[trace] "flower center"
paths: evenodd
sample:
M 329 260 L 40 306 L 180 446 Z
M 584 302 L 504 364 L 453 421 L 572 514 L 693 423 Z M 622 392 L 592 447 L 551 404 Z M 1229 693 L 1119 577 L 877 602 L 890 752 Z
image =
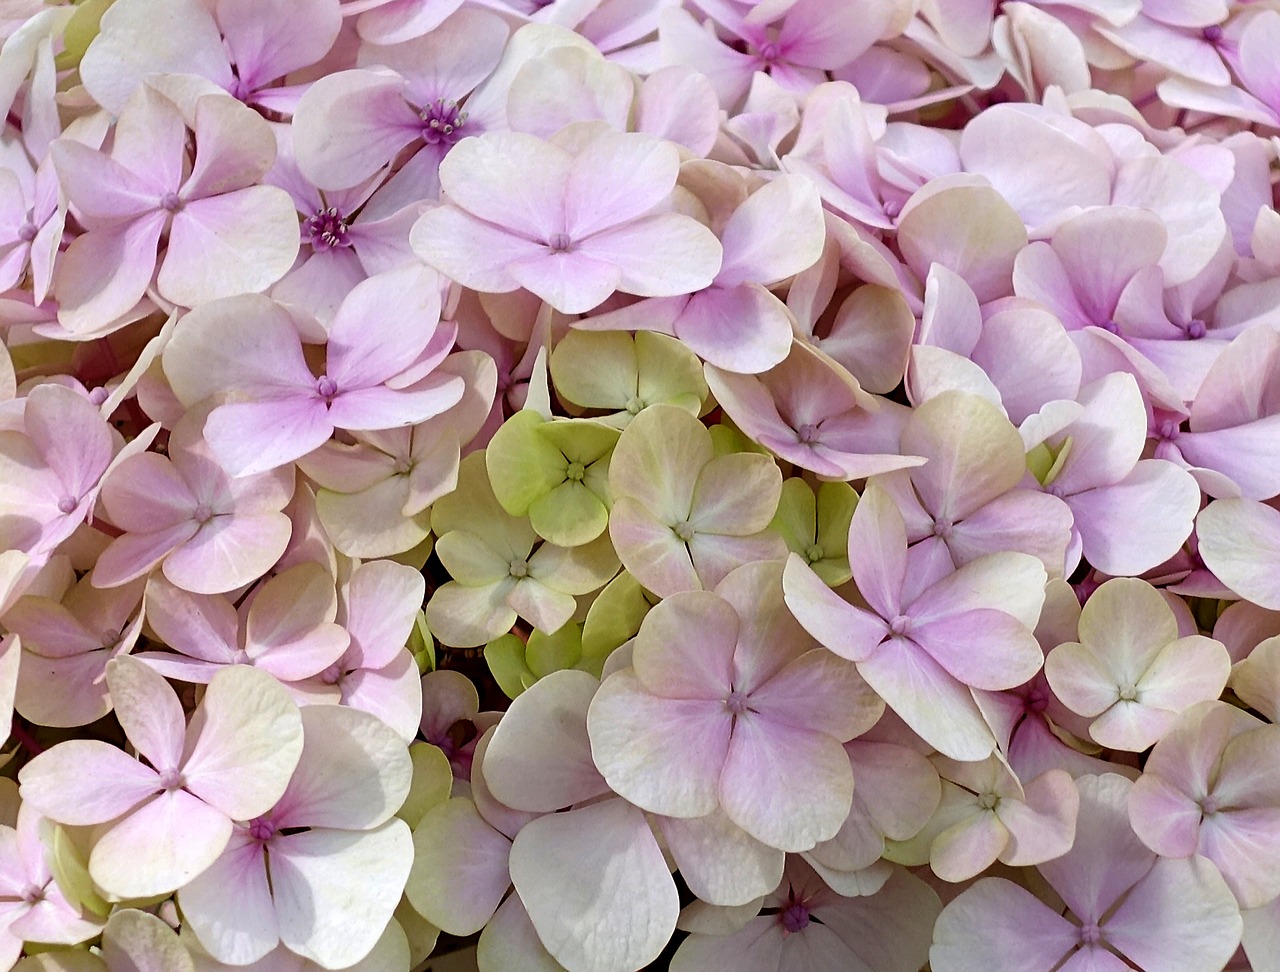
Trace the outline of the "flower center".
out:
M 29 243 L 33 241 L 38 233 L 38 228 L 32 222 L 28 221 L 18 229 L 18 237 L 21 241 Z
M 935 522 L 933 530 L 934 535 L 945 541 L 951 538 L 953 531 L 953 524 L 949 521 L 944 519 Z
M 159 203 L 160 208 L 170 213 L 174 213 L 180 210 L 183 205 L 182 201 L 178 194 L 173 192 L 167 192 L 160 198 Z
M 1136 702 L 1138 699 L 1138 689 L 1133 683 L 1127 683 L 1119 687 L 1118 691 L 1119 699 L 1126 702 Z
M 1197 340 L 1204 337 L 1207 329 L 1204 321 L 1198 318 L 1190 321 L 1185 328 L 1187 339 L 1192 340 Z
M 192 518 L 198 523 L 202 525 L 207 523 L 214 515 L 209 503 L 200 503 L 192 514 Z
M 890 631 L 895 635 L 905 635 L 911 628 L 911 619 L 905 615 L 899 615 L 891 620 L 889 627 Z
M 348 225 L 342 213 L 336 207 L 327 207 L 304 220 L 302 231 L 305 239 L 315 250 L 326 250 L 338 247 L 347 247 L 351 245 L 348 235 Z
M 1035 688 L 1026 696 L 1025 705 L 1029 711 L 1039 713 L 1045 711 L 1048 706 L 1048 697 L 1044 690 L 1040 688 Z
M 1096 945 L 1100 943 L 1102 939 L 1102 932 L 1099 926 L 1095 923 L 1089 923 L 1081 926 L 1079 934 L 1081 943 L 1085 945 Z
M 822 547 L 816 543 L 810 545 L 805 548 L 804 555 L 808 563 L 812 564 L 824 558 L 824 551 Z
M 999 795 L 993 792 L 987 792 L 979 795 L 978 799 L 978 803 L 981 808 L 985 810 L 993 810 L 999 804 L 1000 800 Z
M 340 681 L 342 674 L 339 664 L 335 663 L 324 670 L 321 674 L 321 679 L 325 684 L 332 685 L 336 684 Z
M 45 892 L 44 887 L 32 883 L 25 886 L 21 892 L 20 897 L 22 901 L 30 905 L 34 905 L 45 899 Z
M 1210 43 L 1216 43 L 1221 40 L 1223 33 L 1223 29 L 1218 25 L 1210 25 L 1202 29 L 1202 36 L 1204 40 Z
M 529 566 L 526 560 L 517 558 L 511 561 L 509 567 L 509 576 L 519 579 L 525 578 L 529 572 Z
M 764 61 L 771 64 L 779 59 L 781 52 L 778 44 L 774 42 L 770 41 L 765 43 L 758 48 L 759 57 Z
M 810 922 L 810 911 L 806 906 L 798 902 L 794 902 L 781 912 L 780 920 L 786 932 L 792 934 L 798 933 L 804 930 Z
M 551 235 L 547 241 L 547 245 L 551 252 L 556 253 L 566 252 L 570 250 L 572 241 L 567 233 L 556 233 Z
M 577 482 L 581 482 L 585 474 L 585 468 L 583 464 L 579 462 L 571 462 L 567 468 L 565 474 L 567 480 Z
M 1109 320 L 1099 325 L 1103 329 L 1113 334 L 1118 334 L 1119 330 L 1119 325 L 1113 320 Z
M 420 114 L 423 124 L 421 130 L 423 140 L 428 144 L 440 144 L 453 145 L 468 133 L 463 131 L 469 114 L 461 109 L 455 100 L 436 99 L 421 110 Z
M 270 840 L 276 833 L 276 828 L 273 822 L 267 817 L 257 817 L 249 825 L 249 834 L 253 839 L 264 842 Z
M 725 708 L 734 716 L 738 716 L 749 710 L 748 701 L 748 696 L 744 693 L 738 690 L 732 690 L 725 700 Z
M 1166 420 L 1161 422 L 1157 430 L 1159 438 L 1166 441 L 1176 439 L 1180 433 L 1179 423 L 1174 420 Z
M 75 497 L 66 494 L 57 501 L 57 508 L 61 514 L 70 514 L 78 507 L 78 502 Z
M 633 416 L 638 414 L 645 406 L 644 402 L 637 396 L 633 396 L 625 403 L 625 409 Z
M 400 457 L 395 462 L 393 468 L 395 473 L 401 475 L 408 474 L 412 469 L 414 464 L 411 457 Z
M 801 443 L 810 444 L 816 440 L 818 434 L 818 430 L 816 426 L 811 424 L 804 424 L 796 432 L 798 439 Z
M 170 769 L 160 774 L 160 786 L 167 792 L 171 792 L 185 787 L 185 780 L 180 772 L 175 769 Z
M 1206 816 L 1211 816 L 1215 814 L 1220 810 L 1221 806 L 1219 799 L 1212 795 L 1207 795 L 1199 804 L 1202 813 Z
M 672 530 L 680 540 L 687 543 L 694 537 L 695 531 L 690 522 L 686 520 L 677 523 L 673 525 Z
M 338 390 L 336 382 L 326 375 L 321 375 L 316 382 L 316 393 L 327 401 L 331 401 L 336 394 Z

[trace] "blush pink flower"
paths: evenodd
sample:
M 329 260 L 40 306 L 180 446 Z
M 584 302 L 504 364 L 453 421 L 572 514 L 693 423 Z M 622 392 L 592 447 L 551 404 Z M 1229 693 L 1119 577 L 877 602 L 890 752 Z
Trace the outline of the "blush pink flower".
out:
M 973 972 L 995 969 L 1121 969 L 1123 960 L 1146 972 L 1218 972 L 1232 956 L 1240 940 L 1242 920 L 1228 889 L 1211 864 L 1201 856 L 1180 860 L 1160 858 L 1141 844 L 1130 828 L 1125 803 L 1134 785 L 1119 775 L 1110 774 L 1079 779 L 1080 809 L 1075 845 L 1067 854 L 1038 868 L 1066 905 L 1071 917 L 1065 917 L 1020 886 L 1000 877 L 981 879 L 946 906 L 935 927 L 929 964 L 938 972 Z
M 106 588 L 128 583 L 159 567 L 171 583 L 196 594 L 214 594 L 236 589 L 264 574 L 284 552 L 293 528 L 283 511 L 294 491 L 294 474 L 291 466 L 234 479 L 218 461 L 200 435 L 201 413 L 192 413 L 177 424 L 169 440 L 168 457 L 149 452 L 128 457 L 105 482 L 102 499 L 107 518 L 124 533 L 113 540 L 99 557 L 92 574 L 94 586 Z
M 465 286 L 487 293 L 508 292 L 525 286 L 563 313 L 582 313 L 599 305 L 616 291 L 655 298 L 691 293 L 709 285 L 721 267 L 721 243 L 698 221 L 671 210 L 670 200 L 679 170 L 679 154 L 672 143 L 637 133 L 603 133 L 576 152 L 520 132 L 495 132 L 459 143 L 441 164 L 440 177 L 445 203 L 423 214 L 410 235 L 413 248 L 424 261 Z
M 782 600 L 778 563 L 749 564 L 729 574 L 713 592 L 688 591 L 668 597 L 648 613 L 637 636 L 632 666 L 608 677 L 592 702 L 588 723 L 593 757 L 609 785 L 623 797 L 652 812 L 680 818 L 701 817 L 718 809 L 754 838 L 770 846 L 799 852 L 834 836 L 849 813 L 853 776 L 841 744 L 872 725 L 881 712 L 878 702 L 848 663 L 816 647 L 788 614 Z
M 286 310 L 268 298 L 253 295 L 205 304 L 182 319 L 164 353 L 164 370 L 178 398 L 189 406 L 216 395 L 232 398 L 213 407 L 202 431 L 215 458 L 231 475 L 243 477 L 280 468 L 325 443 L 337 428 L 360 431 L 397 428 L 422 422 L 457 403 L 465 387 L 461 377 L 431 373 L 448 349 L 432 347 L 439 320 L 439 297 L 432 274 L 411 267 L 378 275 L 357 285 L 342 302 L 328 330 L 324 373 L 316 377 L 308 366 L 298 331 Z
M 127 899 L 169 894 L 210 866 L 221 854 L 233 832 L 232 821 L 250 819 L 270 808 L 284 791 L 302 750 L 302 725 L 298 709 L 270 675 L 241 666 L 221 671 L 212 681 L 189 727 L 174 690 L 144 663 L 124 654 L 108 664 L 107 681 L 118 717 L 130 741 L 146 763 L 105 742 L 82 738 L 58 744 L 31 760 L 20 772 L 21 797 L 51 820 L 73 826 L 106 824 L 89 855 L 88 872 L 101 889 Z
M 998 690 L 1021 684 L 1039 671 L 1044 658 L 1032 632 L 1042 606 L 1047 575 L 1040 561 L 1026 554 L 1006 552 L 984 555 L 941 577 L 909 573 L 905 525 L 893 501 L 881 487 L 868 485 L 854 514 L 849 534 L 849 560 L 857 587 L 870 609 L 854 606 L 829 589 L 798 556 L 792 554 L 783 573 L 787 605 L 808 632 L 833 652 L 856 663 L 860 675 L 925 742 L 954 759 L 975 760 L 987 757 L 997 744 L 974 698 L 973 689 Z

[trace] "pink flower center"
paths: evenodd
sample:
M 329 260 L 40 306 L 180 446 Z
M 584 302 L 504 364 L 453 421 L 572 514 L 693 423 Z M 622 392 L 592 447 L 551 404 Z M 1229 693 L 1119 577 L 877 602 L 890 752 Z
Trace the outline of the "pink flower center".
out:
M 805 905 L 799 902 L 792 902 L 780 915 L 780 922 L 787 933 L 794 934 L 803 931 L 810 922 L 810 911 Z
M 185 787 L 185 780 L 180 772 L 175 769 L 163 771 L 160 775 L 160 787 L 167 792 L 171 792 Z
M 1199 340 L 1205 336 L 1207 329 L 1204 321 L 1198 318 L 1190 321 L 1187 325 L 1185 329 L 1186 336 L 1188 340 Z
M 179 211 L 183 205 L 182 201 L 178 194 L 173 192 L 168 192 L 163 195 L 159 201 L 160 208 L 168 212 L 173 213 Z
M 725 707 L 732 716 L 738 716 L 749 710 L 749 698 L 747 694 L 737 690 L 732 690 L 725 700 Z
M 1045 711 L 1048 705 L 1048 697 L 1046 692 L 1041 688 L 1038 687 L 1031 690 L 1026 698 L 1025 703 L 1026 708 L 1032 712 L 1039 713 Z
M 1211 25 L 1202 29 L 1202 36 L 1204 40 L 1212 44 L 1220 41 L 1223 35 L 1223 29 L 1217 25 Z
M 316 250 L 326 250 L 338 247 L 350 247 L 351 243 L 348 236 L 348 226 L 342 213 L 336 207 L 327 207 L 304 220 L 302 231 L 305 239 Z
M 198 523 L 202 525 L 210 521 L 214 515 L 209 503 L 200 503 L 193 513 L 192 518 Z
M 250 836 L 256 840 L 264 842 L 268 841 L 275 836 L 277 829 L 273 822 L 269 817 L 259 817 L 251 821 L 248 828 Z
M 953 524 L 946 519 L 935 522 L 933 531 L 934 535 L 945 541 L 951 537 L 953 532 Z
M 1118 334 L 1119 330 L 1119 325 L 1113 320 L 1109 320 L 1099 325 L 1103 329 L 1113 334 Z
M 332 685 L 336 684 L 340 681 L 342 674 L 339 664 L 335 663 L 321 673 L 320 678 L 325 684 Z
M 1102 939 L 1102 931 L 1096 923 L 1089 923 L 1084 925 L 1080 929 L 1080 940 L 1083 945 L 1097 945 Z
M 29 884 L 21 891 L 20 896 L 21 900 L 30 905 L 34 905 L 45 899 L 45 892 L 44 887 L 34 884 Z
M 98 386 L 91 390 L 88 397 L 91 404 L 100 407 L 110 396 L 110 390 L 105 386 Z
M 469 133 L 463 131 L 469 114 L 459 108 L 457 101 L 438 99 L 423 108 L 420 113 L 423 124 L 421 129 L 423 141 L 432 145 L 441 144 L 452 145 Z
M 891 633 L 895 635 L 905 635 L 911 628 L 911 619 L 907 616 L 903 615 L 899 615 L 891 620 L 889 627 Z
M 75 497 L 66 494 L 57 501 L 57 508 L 61 514 L 70 514 L 77 508 L 78 502 Z
M 758 54 L 761 59 L 770 65 L 777 61 L 781 55 L 781 51 L 779 45 L 774 42 L 770 41 L 765 43 L 758 48 Z
M 1212 795 L 1207 795 L 1199 804 L 1202 813 L 1207 816 L 1211 816 L 1219 812 L 1221 805 L 1219 799 Z
M 1180 431 L 1179 422 L 1172 420 L 1166 420 L 1161 422 L 1157 430 L 1159 439 L 1169 441 L 1178 438 Z
M 28 221 L 18 229 L 18 237 L 21 241 L 29 243 L 33 241 L 38 233 L 38 228 L 32 222 Z
M 321 375 L 316 382 L 316 391 L 319 396 L 330 402 L 337 393 L 338 389 L 336 382 L 326 375 Z
M 816 426 L 812 424 L 803 424 L 796 432 L 798 439 L 801 443 L 810 444 L 814 442 L 818 437 L 818 430 Z
M 571 248 L 572 242 L 567 233 L 554 233 L 547 241 L 547 245 L 551 252 L 556 253 L 568 252 Z

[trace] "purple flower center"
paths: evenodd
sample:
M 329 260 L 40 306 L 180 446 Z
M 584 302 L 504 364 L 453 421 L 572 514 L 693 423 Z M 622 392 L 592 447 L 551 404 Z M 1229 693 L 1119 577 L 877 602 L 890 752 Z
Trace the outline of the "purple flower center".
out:
M 192 517 L 196 522 L 203 525 L 213 518 L 213 511 L 208 503 L 200 503 L 193 512 Z
M 811 444 L 818 438 L 818 430 L 816 426 L 812 424 L 803 424 L 796 432 L 799 442 L 806 444 Z
M 66 494 L 57 501 L 57 508 L 61 514 L 70 514 L 75 510 L 78 505 L 78 500 L 74 497 Z
M 461 110 L 457 102 L 453 100 L 437 99 L 421 109 L 420 116 L 423 122 L 421 131 L 423 140 L 428 144 L 454 144 L 468 133 L 463 132 L 468 117 L 467 112 Z
M 1118 334 L 1119 330 L 1119 325 L 1113 320 L 1109 320 L 1099 325 L 1099 326 L 1113 334 Z
M 348 225 L 343 214 L 335 207 L 327 207 L 304 220 L 302 231 L 307 242 L 316 250 L 326 250 L 338 247 L 350 247 L 351 243 L 348 236 Z
M 160 775 L 160 786 L 167 792 L 171 792 L 185 787 L 185 780 L 180 772 L 174 769 L 164 771 Z
M 342 674 L 339 664 L 335 663 L 324 670 L 321 674 L 321 679 L 325 684 L 332 685 L 336 684 L 340 681 Z
M 18 231 L 18 237 L 21 241 L 29 243 L 33 241 L 38 233 L 38 228 L 32 222 L 28 221 L 21 226 Z
M 327 401 L 331 401 L 336 394 L 338 390 L 336 382 L 326 375 L 322 375 L 317 379 L 316 386 L 316 393 Z
M 1185 331 L 1188 340 L 1198 340 L 1205 336 L 1207 329 L 1204 321 L 1198 318 L 1190 321 L 1187 325 Z
M 1204 815 L 1209 816 L 1216 814 L 1221 808 L 1220 800 L 1212 795 L 1207 795 L 1199 804 L 1201 810 Z
M 173 192 L 168 192 L 163 195 L 159 201 L 160 208 L 171 213 L 179 211 L 183 205 L 182 201 L 178 194 Z
M 758 55 L 764 61 L 771 64 L 778 60 L 782 54 L 779 46 L 776 42 L 770 41 L 761 45 L 758 49 Z
M 1205 41 L 1212 43 L 1216 43 L 1221 40 L 1223 33 L 1221 26 L 1215 25 L 1211 25 L 1202 29 L 1202 35 Z
M 1159 438 L 1167 441 L 1177 439 L 1180 433 L 1179 422 L 1172 420 L 1166 420 L 1161 422 L 1157 430 Z
M 1083 945 L 1097 945 L 1102 939 L 1102 931 L 1096 923 L 1088 923 L 1080 927 L 1080 940 Z
M 882 207 L 882 212 L 891 219 L 895 219 L 901 214 L 903 206 L 902 201 L 894 199 L 883 200 Z
M 44 887 L 34 884 L 28 884 L 23 889 L 20 895 L 21 900 L 30 905 L 34 905 L 45 899 L 45 892 Z
M 810 922 L 810 911 L 805 905 L 799 902 L 792 902 L 786 909 L 781 912 L 780 921 L 787 933 L 795 934 L 804 930 Z
M 566 252 L 570 250 L 572 242 L 568 234 L 564 233 L 554 233 L 547 241 L 547 245 L 551 252 L 556 253 Z
M 89 401 L 96 406 L 101 406 L 110 396 L 110 390 L 105 386 L 97 386 L 89 392 Z
M 935 522 L 933 531 L 934 535 L 945 541 L 951 537 L 953 532 L 953 524 L 946 519 Z
M 1025 706 L 1029 711 L 1039 713 L 1045 711 L 1048 705 L 1048 697 L 1045 691 L 1038 687 L 1031 690 L 1025 701 Z
M 725 707 L 735 717 L 740 715 L 749 710 L 749 698 L 746 693 L 736 690 L 732 690 L 725 700 Z
M 911 619 L 905 615 L 899 615 L 891 620 L 889 627 L 891 633 L 895 635 L 905 635 L 911 628 Z
M 269 818 L 265 817 L 257 817 L 249 825 L 249 834 L 253 839 L 264 842 L 269 840 L 275 836 L 277 828 Z

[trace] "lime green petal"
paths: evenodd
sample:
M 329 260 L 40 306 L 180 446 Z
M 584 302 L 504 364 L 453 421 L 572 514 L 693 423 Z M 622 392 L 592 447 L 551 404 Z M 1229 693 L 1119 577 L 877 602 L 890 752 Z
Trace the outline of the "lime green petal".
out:
M 436 553 L 453 580 L 470 587 L 478 587 L 498 582 L 510 576 L 512 559 L 493 549 L 481 537 L 464 530 L 454 530 L 440 537 L 436 544 Z
M 68 70 L 78 66 L 89 45 L 99 35 L 101 18 L 115 0 L 81 0 L 64 28 L 63 37 L 63 50 L 54 61 L 58 71 Z
M 802 478 L 795 477 L 784 480 L 778 508 L 769 527 L 783 537 L 789 550 L 803 556 L 808 549 L 816 543 L 817 499 L 808 484 Z
M 636 634 L 651 605 L 641 585 L 629 572 L 623 571 L 600 592 L 589 609 L 582 630 L 582 651 L 584 659 L 601 666 L 610 653 Z
M 858 501 L 858 495 L 850 484 L 843 482 L 830 481 L 821 483 L 817 492 L 817 533 L 815 539 L 829 557 L 847 557 L 848 539 L 851 520 Z
M 596 539 L 584 545 L 568 548 L 548 543 L 539 548 L 529 560 L 529 575 L 547 586 L 575 596 L 588 593 L 601 587 L 614 577 L 621 565 L 608 533 L 604 532 Z
M 484 651 L 484 656 L 491 673 L 501 689 L 509 698 L 514 699 L 537 679 L 528 667 L 525 660 L 525 644 L 515 634 L 506 634 L 486 644 Z
M 426 621 L 425 612 L 420 608 L 417 613 L 407 646 L 414 659 L 420 674 L 425 674 L 436 669 L 436 660 L 435 643 Z
M 608 524 L 608 511 L 600 498 L 580 482 L 566 481 L 533 503 L 529 510 L 530 521 L 536 531 L 548 541 L 561 547 L 576 547 L 594 540 L 604 532 Z
M 568 463 L 578 462 L 585 466 L 595 462 L 612 450 L 620 435 L 619 429 L 591 419 L 559 419 L 539 426 L 538 433 L 558 449 Z
M 683 400 L 691 397 L 697 400 L 697 407 L 689 410 L 696 414 L 709 394 L 700 360 L 687 346 L 675 338 L 654 332 L 641 331 L 634 336 L 639 371 L 637 392 L 644 405 L 664 402 L 688 408 Z
M 414 829 L 425 814 L 433 807 L 449 799 L 453 780 L 452 770 L 448 759 L 438 747 L 422 741 L 415 741 L 408 747 L 412 762 L 413 772 L 409 793 L 396 815 Z
M 598 332 L 571 330 L 557 345 L 550 358 L 551 376 L 557 392 L 567 401 L 583 407 L 607 409 L 625 409 L 628 401 L 635 396 L 637 387 L 637 347 L 631 336 L 624 332 Z
M 486 450 L 486 464 L 493 493 L 506 512 L 514 516 L 525 515 L 532 504 L 565 480 L 566 458 L 551 440 L 539 434 L 539 428 L 547 422 L 535 412 L 525 408 L 511 417 L 495 433 Z
M 554 672 L 576 667 L 582 655 L 582 627 L 574 623 L 567 623 L 552 635 L 536 629 L 530 635 L 525 652 L 526 664 L 539 679 Z
M 465 457 L 459 468 L 458 485 L 455 491 L 439 499 L 431 508 L 431 529 L 438 537 L 454 530 L 465 530 L 483 538 L 492 549 L 511 557 L 527 557 L 538 537 L 526 519 L 510 515 L 499 503 L 492 490 L 486 466 L 486 452 L 474 452 Z
M 111 910 L 111 906 L 100 893 L 88 872 L 89 846 L 81 846 L 86 830 L 72 831 L 61 825 L 51 824 L 52 837 L 49 843 L 48 863 L 59 888 L 73 908 L 78 907 L 101 917 L 107 916 Z
M 809 565 L 814 572 L 828 587 L 835 588 L 851 580 L 852 574 L 848 558 L 833 558 L 815 561 Z

